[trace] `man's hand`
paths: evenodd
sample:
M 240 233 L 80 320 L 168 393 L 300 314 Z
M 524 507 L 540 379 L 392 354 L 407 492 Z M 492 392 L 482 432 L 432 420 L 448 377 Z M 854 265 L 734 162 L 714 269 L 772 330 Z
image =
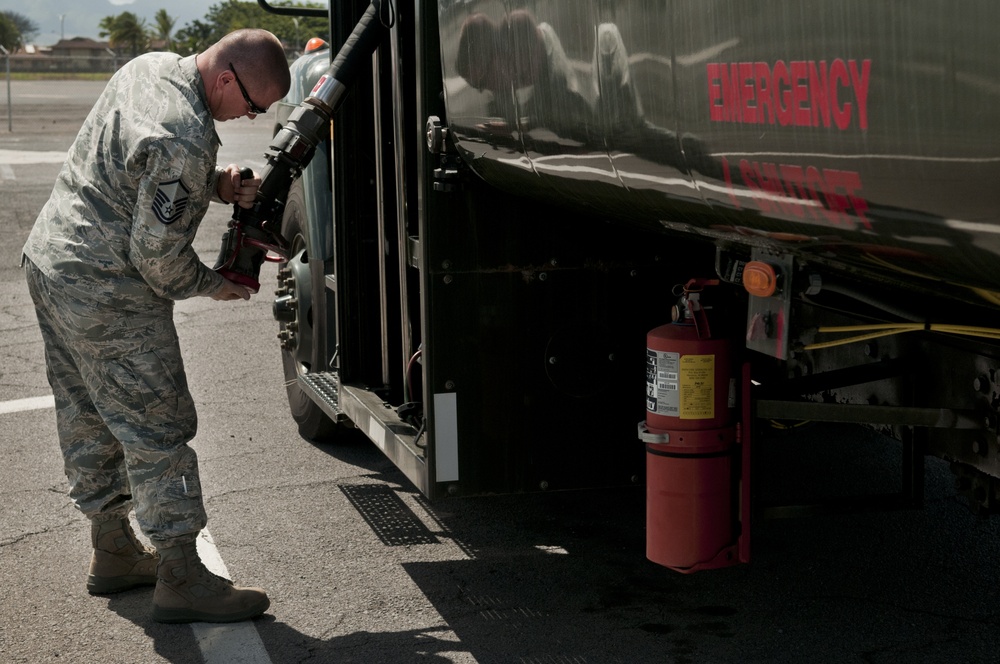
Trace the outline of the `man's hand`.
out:
M 212 294 L 211 298 L 215 300 L 226 301 L 238 299 L 249 300 L 250 296 L 256 292 L 240 284 L 224 279 L 222 286 L 216 293 Z
M 262 180 L 255 173 L 253 179 L 241 180 L 240 175 L 240 168 L 235 164 L 229 164 L 219 176 L 217 184 L 217 193 L 222 200 L 231 203 L 235 203 L 244 208 L 251 208 Z

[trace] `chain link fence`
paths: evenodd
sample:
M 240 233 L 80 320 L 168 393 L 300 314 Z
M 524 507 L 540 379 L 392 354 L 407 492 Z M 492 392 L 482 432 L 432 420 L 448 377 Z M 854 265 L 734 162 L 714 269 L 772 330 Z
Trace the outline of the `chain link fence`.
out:
M 127 62 L 133 58 L 129 56 L 115 55 L 108 54 L 101 55 L 72 55 L 68 56 L 12 54 L 8 56 L 11 73 L 59 74 L 102 73 L 111 74 Z

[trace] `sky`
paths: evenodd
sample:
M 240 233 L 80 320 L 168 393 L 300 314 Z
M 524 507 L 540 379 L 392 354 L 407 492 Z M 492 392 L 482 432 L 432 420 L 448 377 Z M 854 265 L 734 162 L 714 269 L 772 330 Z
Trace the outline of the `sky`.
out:
M 211 5 L 220 4 L 218 0 L 0 0 L 0 11 L 12 11 L 25 16 L 35 22 L 39 30 L 33 41 L 40 46 L 51 46 L 63 38 L 84 37 L 99 40 L 99 23 L 102 18 L 128 11 L 134 13 L 151 27 L 155 24 L 153 18 L 160 9 L 166 9 L 169 15 L 176 19 L 175 32 L 194 20 L 203 20 Z

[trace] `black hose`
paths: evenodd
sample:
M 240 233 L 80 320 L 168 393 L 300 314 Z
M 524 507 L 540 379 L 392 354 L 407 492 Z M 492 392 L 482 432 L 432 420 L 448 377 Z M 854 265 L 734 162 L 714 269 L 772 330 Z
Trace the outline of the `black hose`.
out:
M 358 69 L 363 66 L 370 66 L 370 59 L 382 36 L 382 30 L 386 27 L 378 14 L 383 0 L 373 0 L 368 8 L 334 59 L 329 71 L 330 75 L 348 88 L 357 75 Z

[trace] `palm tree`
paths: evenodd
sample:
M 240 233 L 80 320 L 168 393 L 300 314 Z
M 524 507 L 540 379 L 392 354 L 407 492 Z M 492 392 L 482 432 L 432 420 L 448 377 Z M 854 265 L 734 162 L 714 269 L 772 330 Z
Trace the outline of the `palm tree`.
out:
M 131 55 L 134 57 L 145 51 L 148 45 L 148 38 L 145 21 L 139 19 L 133 12 L 124 12 L 116 16 L 108 16 L 101 19 L 99 26 L 101 30 L 98 35 L 102 37 L 108 37 L 112 48 L 124 48 L 130 51 Z
M 169 16 L 165 9 L 160 9 L 156 14 L 154 18 L 156 28 L 154 33 L 158 39 L 164 40 L 166 44 L 166 50 L 171 51 L 173 50 L 172 36 L 171 35 L 176 22 L 175 18 Z

